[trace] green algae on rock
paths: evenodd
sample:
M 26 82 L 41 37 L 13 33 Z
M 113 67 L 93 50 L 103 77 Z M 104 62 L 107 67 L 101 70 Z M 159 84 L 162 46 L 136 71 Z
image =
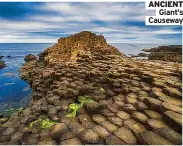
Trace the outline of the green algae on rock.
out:
M 80 96 L 79 95 L 78 100 L 80 103 L 81 107 L 82 107 L 84 103 L 89 103 L 96 102 L 94 100 L 86 96 Z
M 81 104 L 74 103 L 70 104 L 69 107 L 69 108 L 73 111 L 65 116 L 67 117 L 76 117 L 77 112 L 79 109 L 79 108 L 83 107 L 84 103 L 90 103 L 95 102 L 95 101 L 91 99 L 86 96 L 80 96 L 79 95 L 78 100 L 80 103 Z
M 48 129 L 55 125 L 57 122 L 52 121 L 46 116 L 42 116 L 40 117 L 36 120 L 30 123 L 29 128 L 31 129 L 35 128 L 40 129 Z
M 80 104 L 74 103 L 73 103 L 69 105 L 69 108 L 73 111 L 65 116 L 67 117 L 76 117 L 77 112 L 80 107 L 81 107 Z

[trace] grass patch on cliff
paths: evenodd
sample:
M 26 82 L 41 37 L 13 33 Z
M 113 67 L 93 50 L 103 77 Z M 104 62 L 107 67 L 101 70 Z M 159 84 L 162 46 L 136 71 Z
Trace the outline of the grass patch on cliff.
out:
M 57 123 L 59 122 L 56 122 L 52 121 L 46 116 L 42 116 L 40 117 L 36 120 L 30 123 L 29 128 L 32 129 L 34 128 L 39 129 L 48 129 L 55 125 Z
M 77 103 L 73 103 L 69 105 L 69 109 L 71 110 L 71 113 L 67 114 L 66 117 L 72 117 L 72 118 L 76 117 L 77 113 L 77 112 L 79 109 L 79 108 L 83 107 L 84 103 L 91 103 L 96 102 L 94 100 L 86 96 L 80 96 L 79 95 L 78 100 L 80 103 L 79 104 Z

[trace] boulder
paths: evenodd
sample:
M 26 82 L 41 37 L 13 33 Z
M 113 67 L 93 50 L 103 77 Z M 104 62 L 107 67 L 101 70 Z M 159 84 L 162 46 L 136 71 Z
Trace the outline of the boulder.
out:
M 29 54 L 24 57 L 24 61 L 27 62 L 32 61 L 37 59 L 37 57 L 35 55 Z
M 57 124 L 53 127 L 52 132 L 52 139 L 58 141 L 60 140 L 61 135 L 62 135 L 67 132 L 68 132 L 68 129 L 64 123 L 60 123 L 58 124 Z
M 0 68 L 6 67 L 5 61 L 1 60 L 0 61 Z
M 148 54 L 144 53 L 140 53 L 139 52 L 138 57 L 148 57 Z

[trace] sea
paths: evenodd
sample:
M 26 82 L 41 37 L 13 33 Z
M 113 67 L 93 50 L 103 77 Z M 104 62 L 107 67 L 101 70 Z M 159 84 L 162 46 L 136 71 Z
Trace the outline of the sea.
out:
M 19 71 L 18 73 L 19 68 L 23 65 L 24 61 L 24 57 L 28 54 L 38 55 L 40 53 L 47 48 L 53 45 L 54 44 L 42 43 L 0 43 L 0 56 L 4 56 L 3 59 L 5 62 L 7 66 L 1 69 L 0 70 L 0 114 L 6 114 L 6 112 L 14 110 L 28 106 L 28 105 L 30 101 L 30 96 L 32 91 L 28 83 L 23 80 L 19 78 Z M 144 49 L 160 46 L 160 44 L 137 44 L 117 43 L 112 43 L 110 44 L 116 47 L 122 52 L 128 56 L 133 55 L 131 54 L 136 55 L 141 52 L 143 52 L 140 50 Z

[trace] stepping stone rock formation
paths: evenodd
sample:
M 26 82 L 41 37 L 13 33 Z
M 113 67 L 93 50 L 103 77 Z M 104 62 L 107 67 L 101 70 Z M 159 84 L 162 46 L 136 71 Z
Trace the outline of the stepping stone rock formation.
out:
M 116 48 L 108 44 L 102 35 L 97 35 L 88 31 L 84 31 L 65 38 L 60 38 L 57 44 L 47 49 L 39 55 L 39 59 L 30 61 L 25 63 L 20 70 L 20 77 L 30 83 L 32 90 L 31 103 L 27 108 L 15 114 L 7 120 L 0 123 L 0 144 L 4 145 L 9 144 L 40 144 L 50 145 L 61 144 L 65 145 L 80 144 L 116 144 L 129 145 L 134 144 L 138 145 L 142 144 L 159 145 L 163 144 L 165 145 L 182 144 L 182 64 L 177 64 L 170 62 L 141 60 L 128 58 Z M 46 129 L 30 128 L 30 123 L 38 119 L 43 115 L 47 115 L 49 119 L 57 123 L 50 128 Z M 78 109 L 76 117 L 65 117 L 70 111 L 69 105 L 73 103 L 78 103 L 78 96 L 89 97 L 93 102 L 86 102 Z

